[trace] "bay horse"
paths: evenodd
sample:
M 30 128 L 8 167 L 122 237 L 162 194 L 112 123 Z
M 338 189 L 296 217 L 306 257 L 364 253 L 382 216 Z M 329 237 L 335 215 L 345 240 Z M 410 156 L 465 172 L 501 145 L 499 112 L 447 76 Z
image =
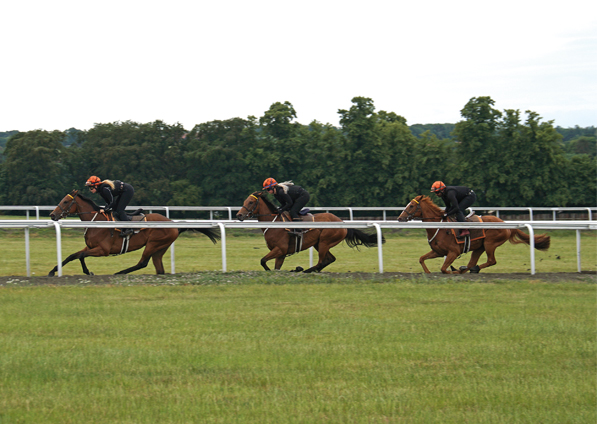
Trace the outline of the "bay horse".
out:
M 219 232 L 209 228 L 205 229 L 151 228 L 145 228 L 130 236 L 127 252 L 121 252 L 126 239 L 116 234 L 118 230 L 111 228 L 87 228 L 84 236 L 87 247 L 70 255 L 62 262 L 62 266 L 76 259 L 81 262 L 83 272 L 88 275 L 94 275 L 88 269 L 85 262 L 86 257 L 100 257 L 124 253 L 145 247 L 140 260 L 136 265 L 118 272 L 117 274 L 126 274 L 146 267 L 151 257 L 157 274 L 164 274 L 164 269 L 162 258 L 168 249 L 182 232 L 190 230 L 203 233 L 215 244 L 220 237 Z M 57 221 L 68 216 L 76 215 L 83 221 L 103 222 L 112 220 L 110 214 L 100 213 L 100 207 L 90 199 L 84 196 L 76 190 L 66 195 L 50 215 L 52 220 Z M 145 221 L 155 222 L 160 221 L 171 221 L 166 217 L 160 214 L 152 213 L 145 215 Z M 55 266 L 48 275 L 53 277 L 59 267 Z
M 331 254 L 330 249 L 343 241 L 351 248 L 360 246 L 371 247 L 377 246 L 377 234 L 367 234 L 357 229 L 333 228 L 322 228 L 310 229 L 302 234 L 302 243 L 295 243 L 297 236 L 282 228 L 263 228 L 265 241 L 270 252 L 261 259 L 261 265 L 267 271 L 271 270 L 266 263 L 271 259 L 275 259 L 275 269 L 280 271 L 286 256 L 314 247 L 319 253 L 319 259 L 317 264 L 303 272 L 318 272 L 335 261 L 335 256 Z M 267 199 L 264 193 L 259 191 L 251 194 L 244 202 L 242 207 L 236 216 L 241 221 L 250 218 L 256 218 L 260 222 L 283 222 L 283 215 L 278 212 L 278 208 Z M 340 218 L 330 213 L 318 213 L 311 215 L 314 222 L 343 222 Z M 308 228 L 308 221 L 304 225 Z
M 420 257 L 419 261 L 425 273 L 431 273 L 425 264 L 425 260 L 446 256 L 441 269 L 441 273 L 464 273 L 469 270 L 473 272 L 479 272 L 479 270 L 496 264 L 495 250 L 508 240 L 513 244 L 523 243 L 530 245 L 530 236 L 518 229 L 486 229 L 484 237 L 474 238 L 471 231 L 470 249 L 472 253 L 468 266 L 462 266 L 458 271 L 450 266 L 463 252 L 466 243 L 458 242 L 451 230 L 441 229 L 426 229 L 429 244 L 432 250 L 428 253 Z M 433 203 L 429 196 L 419 195 L 410 202 L 398 218 L 398 221 L 405 222 L 419 217 L 423 222 L 449 222 L 444 217 L 444 211 Z M 550 246 L 550 237 L 545 234 L 534 236 L 535 248 L 541 251 L 546 251 Z M 481 216 L 482 222 L 505 222 L 494 216 Z M 481 265 L 476 266 L 483 251 L 487 253 L 487 262 Z

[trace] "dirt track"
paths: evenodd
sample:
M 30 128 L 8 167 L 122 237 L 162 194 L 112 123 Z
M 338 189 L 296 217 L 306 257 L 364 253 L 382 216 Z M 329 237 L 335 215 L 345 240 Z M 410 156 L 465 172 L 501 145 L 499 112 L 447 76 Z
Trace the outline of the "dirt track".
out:
M 428 279 L 432 281 L 448 280 L 453 281 L 463 280 L 475 282 L 524 281 L 535 281 L 557 283 L 574 282 L 597 283 L 597 274 L 593 272 L 585 272 L 581 273 L 538 273 L 534 275 L 527 273 L 487 273 L 455 275 L 443 275 L 439 273 L 426 274 L 418 273 L 321 273 L 317 275 L 345 281 L 347 279 L 380 281 L 389 280 L 413 280 Z M 103 275 L 88 276 L 84 275 L 56 277 L 44 277 L 40 276 L 32 277 L 17 276 L 9 277 L 0 277 L 0 286 L 60 285 L 102 285 L 121 284 L 133 278 L 137 284 L 142 283 L 146 280 L 148 284 L 172 283 L 173 279 L 182 283 L 186 280 L 191 281 L 202 274 L 149 275 L 134 274 L 129 276 Z M 239 284 L 248 276 L 263 275 L 263 272 L 256 273 L 209 273 L 210 276 L 220 276 L 224 279 L 235 278 Z M 288 274 L 289 279 L 295 276 L 308 276 L 304 274 Z

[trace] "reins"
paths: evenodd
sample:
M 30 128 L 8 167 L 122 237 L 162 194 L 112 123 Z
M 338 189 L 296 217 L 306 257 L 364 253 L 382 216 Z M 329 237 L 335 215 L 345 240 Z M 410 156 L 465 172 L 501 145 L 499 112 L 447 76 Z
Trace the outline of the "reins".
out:
M 78 216 L 86 214 L 99 214 L 99 212 L 97 211 L 81 212 L 75 212 L 71 213 L 70 210 L 74 203 L 75 205 L 76 203 L 78 207 L 78 204 L 76 200 L 78 193 L 74 196 L 70 195 L 72 194 L 67 194 L 67 196 L 71 197 L 71 201 L 66 208 L 63 208 L 59 203 L 58 206 L 61 211 L 60 218 L 58 219 L 61 219 L 70 216 Z
M 247 217 L 251 218 L 263 216 L 278 216 L 279 214 L 270 213 L 268 214 L 254 214 L 255 211 L 259 205 L 261 198 L 252 194 L 249 196 L 252 197 L 256 199 L 257 200 L 255 203 L 254 207 L 250 211 L 245 207 L 248 213 Z

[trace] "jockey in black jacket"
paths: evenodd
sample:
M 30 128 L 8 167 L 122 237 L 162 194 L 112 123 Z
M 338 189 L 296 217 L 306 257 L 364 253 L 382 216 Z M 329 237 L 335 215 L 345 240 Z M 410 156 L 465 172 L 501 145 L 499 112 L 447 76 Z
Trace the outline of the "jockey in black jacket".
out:
M 466 222 L 466 220 L 463 212 L 476 201 L 476 195 L 472 189 L 462 186 L 446 186 L 442 181 L 437 181 L 431 186 L 431 191 L 441 198 L 445 205 L 445 216 L 455 214 L 458 222 Z M 461 229 L 458 237 L 463 237 L 470 234 L 469 229 Z
M 301 210 L 307 203 L 310 197 L 309 193 L 301 187 L 289 181 L 282 183 L 277 183 L 275 179 L 271 178 L 267 178 L 263 184 L 263 189 L 272 194 L 277 199 L 281 206 L 279 212 L 289 211 L 293 221 L 300 221 L 302 220 L 299 214 Z
M 97 193 L 106 201 L 106 206 L 100 209 L 101 213 L 112 210 L 114 215 L 121 221 L 131 221 L 130 217 L 125 212 L 125 208 L 130 202 L 134 194 L 134 189 L 132 185 L 118 180 L 107 180 L 101 181 L 99 177 L 95 176 L 91 176 L 86 183 L 92 193 Z M 122 230 L 120 235 L 124 237 L 133 233 L 134 229 L 128 228 Z

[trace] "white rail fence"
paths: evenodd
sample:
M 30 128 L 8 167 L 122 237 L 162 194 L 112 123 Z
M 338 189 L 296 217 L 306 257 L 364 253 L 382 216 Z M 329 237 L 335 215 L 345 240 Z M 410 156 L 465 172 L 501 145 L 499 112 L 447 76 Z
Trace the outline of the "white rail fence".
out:
M 569 212 L 580 212 L 588 214 L 588 220 L 592 220 L 593 213 L 597 213 L 597 207 L 484 207 L 474 206 L 475 211 L 490 212 L 500 218 L 500 212 L 507 212 L 514 213 L 529 214 L 529 220 L 534 222 L 534 217 L 539 213 L 551 213 L 553 221 L 556 221 L 558 213 Z M 242 206 L 127 206 L 128 210 L 144 209 L 146 211 L 164 211 L 168 218 L 171 212 L 209 212 L 210 216 L 210 220 L 214 220 L 214 214 L 224 214 L 228 216 L 228 220 L 233 220 L 236 212 L 240 210 Z M 348 220 L 353 221 L 355 212 L 381 212 L 382 217 L 382 221 L 386 221 L 388 217 L 388 212 L 393 211 L 397 217 L 404 209 L 404 207 L 308 207 L 313 212 L 347 212 L 349 216 Z M 0 211 L 25 211 L 28 220 L 30 217 L 30 211 L 35 211 L 35 219 L 40 219 L 40 213 L 44 211 L 51 211 L 55 209 L 55 206 L 4 206 L 0 205 Z M 216 216 L 215 220 L 222 219 Z
M 30 228 L 43 228 L 54 227 L 56 236 L 57 270 L 57 275 L 62 276 L 62 261 L 61 232 L 63 228 L 147 228 L 151 227 L 160 228 L 219 228 L 221 232 L 222 271 L 227 273 L 226 236 L 226 229 L 233 228 L 253 229 L 258 228 L 304 228 L 306 223 L 270 223 L 245 221 L 183 220 L 177 220 L 166 222 L 87 222 L 71 220 L 60 221 L 38 220 L 0 220 L 0 228 L 23 228 L 25 232 L 25 241 L 27 276 L 31 276 L 30 265 L 30 253 L 29 232 Z M 535 261 L 534 234 L 535 230 L 576 230 L 577 270 L 581 273 L 581 254 L 580 231 L 587 230 L 597 230 L 597 221 L 587 220 L 583 221 L 515 221 L 496 223 L 436 223 L 408 222 L 404 223 L 384 221 L 355 221 L 335 223 L 309 223 L 309 228 L 334 228 L 375 229 L 377 234 L 379 273 L 384 273 L 383 260 L 382 229 L 413 229 L 470 228 L 499 229 L 522 229 L 527 231 L 531 237 L 530 252 L 531 275 L 535 275 Z M 171 274 L 175 273 L 174 243 L 171 247 Z M 313 266 L 313 252 L 311 248 L 310 253 L 310 266 Z

